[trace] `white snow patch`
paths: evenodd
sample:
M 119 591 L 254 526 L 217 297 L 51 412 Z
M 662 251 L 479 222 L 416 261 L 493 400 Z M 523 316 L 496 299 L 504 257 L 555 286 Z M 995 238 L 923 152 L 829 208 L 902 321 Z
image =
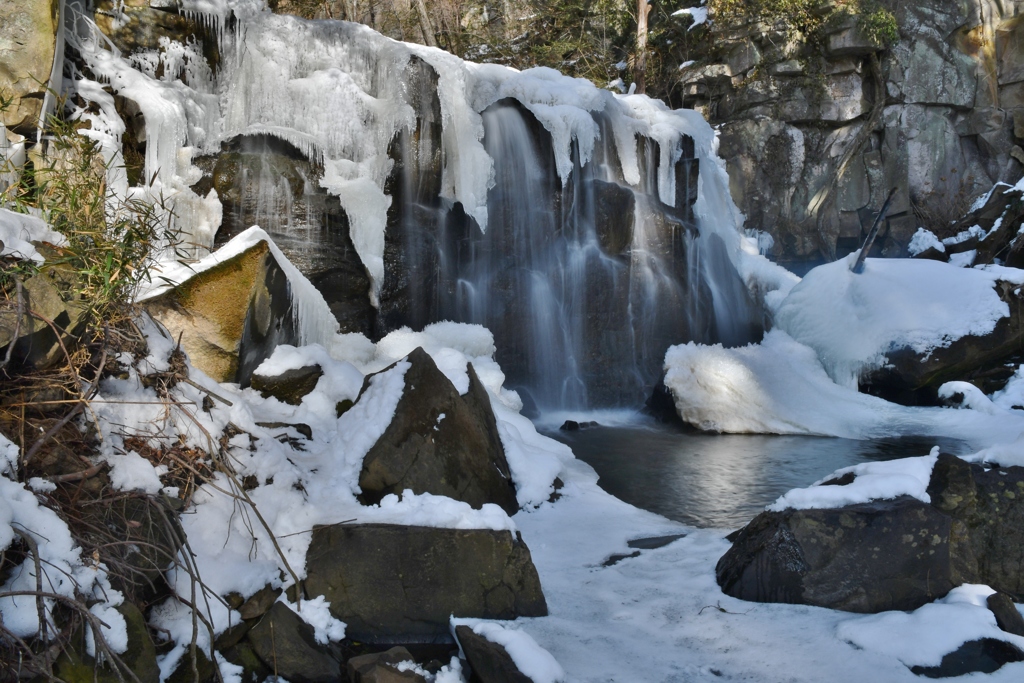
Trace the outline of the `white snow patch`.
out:
M 927 456 L 905 458 L 889 461 L 863 463 L 838 470 L 810 487 L 790 490 L 766 509 L 777 511 L 787 509 L 822 509 L 835 508 L 882 499 L 893 499 L 904 495 L 913 497 L 925 503 L 931 503 L 927 490 L 933 468 L 938 456 L 938 446 Z M 850 484 L 821 486 L 823 482 L 839 477 L 852 472 L 856 477 Z
M 947 596 L 910 612 L 893 611 L 851 619 L 840 623 L 836 631 L 837 637 L 873 654 L 880 654 L 897 659 L 907 666 L 938 667 L 944 655 L 954 651 L 966 642 L 983 638 L 991 638 L 1012 643 L 1019 648 L 1024 648 L 1024 638 L 1007 633 L 997 627 L 994 614 L 986 606 L 986 598 L 995 592 L 989 586 L 965 584 L 952 590 Z
M 937 237 L 934 233 L 924 228 L 918 228 L 911 240 L 908 246 L 908 251 L 910 255 L 915 256 L 926 251 L 930 248 L 934 248 L 941 253 L 945 253 L 946 249 L 944 244 Z
M 45 221 L 37 217 L 0 208 L 0 241 L 2 245 L 1 255 L 42 263 L 44 259 L 33 246 L 32 242 L 48 242 L 60 246 L 66 244 L 66 237 L 52 230 Z
M 797 341 L 814 349 L 828 373 L 837 384 L 856 389 L 861 374 L 886 364 L 886 352 L 903 346 L 923 354 L 968 335 L 985 335 L 993 330 L 998 320 L 1009 315 L 1009 307 L 999 297 L 993 286 L 1000 277 L 1024 283 L 1024 271 L 1003 268 L 998 274 L 990 270 L 966 269 L 930 260 L 900 259 L 867 259 L 863 273 L 855 274 L 849 270 L 855 255 L 845 259 L 813 269 L 792 289 L 775 314 L 776 325 Z

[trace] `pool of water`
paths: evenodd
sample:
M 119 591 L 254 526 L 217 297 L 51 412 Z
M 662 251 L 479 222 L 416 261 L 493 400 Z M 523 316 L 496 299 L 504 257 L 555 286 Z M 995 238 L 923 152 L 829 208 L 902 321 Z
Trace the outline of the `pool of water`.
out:
M 946 453 L 963 454 L 968 450 L 965 444 L 949 440 L 906 438 L 865 441 L 809 436 L 717 435 L 686 432 L 674 427 L 651 423 L 599 427 L 570 432 L 541 427 L 544 433 L 570 446 L 577 457 L 592 466 L 600 476 L 599 484 L 605 490 L 628 503 L 689 525 L 708 528 L 739 528 L 788 490 L 809 485 L 838 469 L 860 463 L 928 454 L 933 445 L 939 445 Z

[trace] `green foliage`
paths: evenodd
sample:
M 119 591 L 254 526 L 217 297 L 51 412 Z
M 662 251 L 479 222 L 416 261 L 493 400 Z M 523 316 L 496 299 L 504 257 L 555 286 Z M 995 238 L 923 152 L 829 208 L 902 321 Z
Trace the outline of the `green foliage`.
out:
M 894 13 L 879 0 L 707 0 L 710 14 L 714 21 L 726 26 L 753 22 L 760 22 L 777 29 L 800 35 L 810 43 L 819 42 L 824 32 L 836 22 L 850 16 L 855 17 L 858 27 L 869 37 L 884 47 L 889 47 L 899 39 L 899 27 Z
M 68 243 L 56 261 L 65 264 L 75 272 L 74 294 L 99 321 L 125 312 L 130 308 L 141 285 L 151 279 L 150 270 L 158 249 L 175 247 L 176 237 L 171 228 L 171 212 L 159 202 L 154 204 L 131 193 L 121 196 L 108 188 L 106 180 L 109 167 L 97 143 L 80 132 L 79 125 L 63 116 L 50 116 L 47 128 L 48 145 L 45 154 L 34 158 L 32 167 L 24 170 L 18 183 L 0 194 L 0 203 L 25 213 L 31 208 L 40 210 L 53 229 L 65 236 Z

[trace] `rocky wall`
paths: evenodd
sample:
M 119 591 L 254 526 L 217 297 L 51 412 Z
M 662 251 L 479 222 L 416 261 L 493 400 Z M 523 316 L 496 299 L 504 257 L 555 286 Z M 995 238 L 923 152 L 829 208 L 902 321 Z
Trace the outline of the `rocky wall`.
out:
M 733 197 L 747 218 L 747 227 L 766 231 L 776 239 L 771 257 L 800 271 L 858 249 L 889 189 L 898 188 L 876 248 L 880 256 L 904 256 L 915 229 L 922 225 L 941 235 L 995 181 L 1017 182 L 1024 170 L 1024 4 L 1015 0 L 926 0 L 889 4 L 899 26 L 899 41 L 886 47 L 866 36 L 854 16 L 831 24 L 813 43 L 759 23 L 712 29 L 709 53 L 680 72 L 685 104 L 700 110 L 721 131 L 720 154 L 727 162 Z

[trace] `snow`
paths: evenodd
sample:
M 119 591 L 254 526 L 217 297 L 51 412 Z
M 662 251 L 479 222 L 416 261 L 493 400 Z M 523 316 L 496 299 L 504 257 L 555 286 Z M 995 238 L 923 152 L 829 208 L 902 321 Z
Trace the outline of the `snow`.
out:
M 924 228 L 918 228 L 914 234 L 908 246 L 908 251 L 911 256 L 915 256 L 932 248 L 941 253 L 945 253 L 946 248 L 942 241 L 940 241 L 934 233 Z
M 705 7 L 692 7 L 690 8 L 684 8 L 673 12 L 671 16 L 679 16 L 688 15 L 692 17 L 692 23 L 687 30 L 689 31 L 699 25 L 706 23 L 708 18 L 708 9 Z
M 998 320 L 1009 315 L 1008 305 L 1000 299 L 993 286 L 1001 276 L 1017 283 L 1024 282 L 1024 271 L 1004 269 L 998 274 L 989 270 L 967 269 L 931 260 L 897 259 L 867 259 L 863 273 L 855 274 L 849 270 L 855 254 L 844 259 L 812 269 L 791 291 L 775 312 L 775 324 L 797 341 L 814 349 L 829 375 L 837 384 L 855 388 L 862 374 L 885 365 L 888 350 L 904 347 L 925 355 L 935 347 L 943 347 L 964 336 L 989 334 Z
M 955 650 L 966 642 L 983 638 L 1002 640 L 1024 649 L 1024 637 L 1013 635 L 999 629 L 993 613 L 987 608 L 986 598 L 995 592 L 989 586 L 965 584 L 952 590 L 947 596 L 908 613 L 896 611 L 861 617 L 841 622 L 837 629 L 837 637 L 869 652 L 896 658 L 907 666 L 938 667 L 944 655 Z
M 290 602 L 284 593 L 278 599 L 314 629 L 314 640 L 321 645 L 326 645 L 330 642 L 336 642 L 342 640 L 345 636 L 346 624 L 332 616 L 329 610 L 330 604 L 323 595 L 311 599 L 303 600 L 300 606 Z
M 894 499 L 901 496 L 909 496 L 930 504 L 930 497 L 927 492 L 933 468 L 938 457 L 938 447 L 934 447 L 928 456 L 905 458 L 889 461 L 863 463 L 837 471 L 808 488 L 794 489 L 786 493 L 767 509 L 777 511 L 788 509 L 820 509 L 835 508 L 882 499 Z M 849 473 L 855 474 L 855 480 L 849 484 L 821 486 L 823 482 L 840 477 Z
M 66 244 L 64 236 L 50 229 L 46 222 L 40 218 L 0 208 L 0 241 L 2 248 L 0 255 L 43 263 L 44 259 L 33 246 L 32 242 L 48 242 L 60 246 Z
M 1024 429 L 1024 413 L 1018 416 L 1015 411 L 992 415 L 970 410 L 903 407 L 835 383 L 827 374 L 815 350 L 795 340 L 779 328 L 768 332 L 760 344 L 728 349 L 718 345 L 705 346 L 692 343 L 672 347 L 667 351 L 665 384 L 672 393 L 678 413 L 687 422 L 704 430 L 733 433 L 806 434 L 862 439 L 915 435 L 963 439 L 980 447 L 1015 439 Z
M 158 476 L 168 471 L 165 466 L 157 468 L 134 451 L 121 455 L 108 455 L 103 459 L 111 468 L 109 472 L 111 483 L 115 489 L 128 491 L 137 490 L 152 494 L 158 493 L 163 486 Z
M 566 673 L 550 653 L 538 645 L 536 641 L 527 633 L 511 624 L 486 621 L 475 619 L 453 619 L 451 620 L 452 632 L 459 625 L 468 626 L 476 634 L 491 642 L 502 646 L 511 658 L 517 669 L 535 683 L 560 683 L 566 680 Z

